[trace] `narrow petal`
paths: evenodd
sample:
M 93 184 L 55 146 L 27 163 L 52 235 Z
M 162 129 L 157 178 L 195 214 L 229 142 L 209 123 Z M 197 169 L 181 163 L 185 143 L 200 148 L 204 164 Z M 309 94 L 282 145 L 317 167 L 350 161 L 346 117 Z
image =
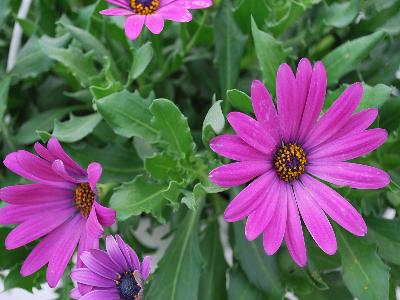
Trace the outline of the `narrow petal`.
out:
M 342 162 L 332 162 L 327 165 L 325 164 L 311 165 L 306 168 L 308 172 L 324 180 L 339 186 L 347 186 L 359 189 L 379 189 L 385 187 L 390 183 L 390 176 L 384 171 L 374 167 L 354 163 Z
M 130 266 L 134 266 L 132 267 L 136 270 L 141 270 L 141 266 L 140 261 L 135 251 L 128 245 L 127 245 L 130 258 L 131 259 Z
M 263 192 L 269 188 L 270 184 L 275 177 L 276 176 L 274 172 L 270 171 L 262 175 L 256 179 L 245 188 L 230 202 L 225 210 L 224 215 L 224 219 L 228 222 L 235 222 L 240 220 L 247 216 L 252 212 L 261 204 Z
M 77 300 L 81 298 L 82 297 L 81 293 L 80 293 L 78 288 L 73 288 L 75 289 L 71 290 L 70 295 L 71 298 Z
M 267 160 L 267 155 L 261 152 L 250 146 L 246 143 L 239 137 L 237 135 L 225 134 L 226 135 L 221 135 L 214 138 L 210 141 L 210 148 L 215 152 L 220 155 L 233 160 L 240 161 L 248 161 Z
M 277 183 L 279 179 L 275 179 L 271 184 L 269 189 L 266 189 L 266 192 L 262 198 L 261 202 L 258 208 L 251 213 L 248 218 L 246 224 L 245 228 L 245 232 L 246 238 L 250 241 L 254 240 L 263 232 L 270 222 L 276 209 L 276 206 L 278 203 L 280 195 L 280 184 Z
M 133 269 L 135 267 L 134 265 L 134 261 L 132 260 L 131 253 L 129 252 L 127 244 L 124 242 L 120 236 L 121 235 L 116 235 L 115 237 L 119 247 L 125 259 L 128 264 L 129 269 Z
M 362 98 L 363 92 L 362 83 L 355 83 L 348 87 L 320 119 L 312 131 L 308 136 L 303 146 L 308 149 L 319 145 L 333 136 L 350 120 L 353 113 L 358 106 Z
M 93 206 L 90 213 L 88 218 L 86 222 L 85 229 L 89 235 L 99 238 L 103 235 L 104 231 L 102 226 L 99 221 L 97 217 L 97 215 L 95 207 Z
M 89 251 L 91 249 L 99 249 L 99 236 L 97 235 L 90 234 L 90 233 L 85 227 L 87 227 L 87 223 L 86 226 L 83 228 L 81 234 L 78 246 L 77 259 L 76 267 L 79 268 L 83 267 L 84 265 L 80 257 L 85 251 Z M 80 289 L 81 293 L 85 294 L 85 290 L 82 287 L 78 285 L 79 289 Z
M 237 186 L 243 184 L 264 173 L 271 169 L 272 166 L 270 162 L 264 161 L 242 161 L 244 162 L 239 162 L 227 164 L 216 168 L 210 172 L 209 177 L 210 181 L 217 185 L 224 187 L 228 187 Z
M 116 211 L 110 208 L 105 207 L 96 202 L 94 204 L 95 210 L 96 208 L 97 217 L 101 225 L 108 227 L 113 225 L 116 221 Z
M 334 161 L 343 161 L 350 160 L 369 153 L 377 148 L 385 142 L 388 136 L 386 130 L 377 128 L 358 133 L 353 134 L 355 135 L 346 136 L 338 140 L 321 145 L 311 152 L 308 156 L 308 160 L 311 162 L 320 163 Z
M 272 98 L 269 92 L 261 81 L 256 80 L 252 82 L 251 93 L 251 97 L 252 103 L 256 117 L 257 121 L 259 121 L 273 138 L 276 142 L 280 139 L 279 128 L 276 124 L 279 124 L 278 117 Z
M 254 148 L 268 155 L 271 155 L 272 160 L 272 152 L 275 148 L 276 143 L 274 140 L 257 121 L 250 117 L 242 113 L 238 112 L 231 112 L 227 117 L 230 124 L 233 128 L 239 137 L 249 145 Z
M 297 86 L 296 82 L 295 77 L 289 65 L 285 64 L 281 64 L 278 70 L 276 84 L 278 115 L 280 126 L 282 136 L 285 141 L 290 141 L 294 136 L 295 129 L 296 123 L 296 116 L 298 112 L 297 102 Z
M 96 192 L 96 187 L 97 183 L 101 177 L 102 173 L 102 167 L 100 163 L 94 162 L 88 166 L 87 172 L 88 176 L 88 181 L 93 192 Z
M 150 273 L 151 269 L 151 260 L 150 256 L 145 256 L 143 260 L 142 266 L 141 273 L 143 280 L 146 280 L 148 277 Z
M 322 250 L 327 254 L 332 255 L 336 252 L 337 248 L 336 238 L 332 227 L 324 212 L 318 205 L 312 197 L 310 193 L 304 187 L 301 183 L 295 181 L 293 185 L 297 204 L 299 208 L 302 218 L 308 230 L 315 241 Z
M 95 273 L 90 270 L 85 268 L 80 268 L 82 269 L 76 269 L 71 272 L 71 279 L 78 282 L 95 287 L 108 288 L 114 287 L 115 289 L 115 281 L 111 279 L 106 278 Z
M 134 15 L 127 17 L 125 23 L 125 32 L 128 38 L 132 40 L 135 40 L 140 34 L 144 25 L 145 19 L 146 17 L 142 15 Z
M 145 24 L 148 29 L 154 34 L 160 34 L 164 27 L 164 18 L 159 14 L 151 14 L 153 15 L 148 15 L 146 18 Z
M 105 290 L 95 290 L 84 295 L 80 300 L 118 300 L 121 298 L 117 289 L 107 289 Z
M 102 263 L 100 262 L 92 256 L 90 252 L 83 252 L 80 257 L 83 262 L 88 269 L 97 274 L 105 278 L 107 278 L 113 280 L 117 280 L 118 278 L 118 273 L 116 273 L 113 269 L 109 268 Z
M 359 236 L 364 236 L 367 232 L 367 225 L 360 214 L 348 201 L 335 191 L 329 187 L 308 175 L 302 175 L 302 181 L 305 186 L 313 195 L 318 204 L 334 221 L 353 234 Z
M 51 163 L 55 160 L 58 159 L 53 155 L 52 155 L 48 149 L 38 142 L 34 144 L 34 148 L 38 155 L 42 157 L 44 159 Z
M 287 192 L 288 196 L 287 201 L 288 206 L 287 223 L 287 229 L 285 235 L 285 240 L 290 254 L 293 259 L 299 267 L 303 267 L 306 265 L 307 259 L 305 243 L 303 233 L 302 226 L 295 198 L 290 186 L 287 186 Z
M 172 4 L 170 4 L 159 9 L 157 12 L 158 13 L 165 19 L 177 22 L 189 22 L 192 20 L 192 16 L 190 12 L 185 8 L 181 6 Z
M 129 0 L 105 0 L 111 4 L 122 7 L 127 9 L 131 9 L 131 7 L 129 3 Z
M 100 14 L 110 16 L 122 16 L 133 15 L 134 13 L 133 11 L 125 8 L 109 8 L 111 9 L 107 9 L 100 11 Z
M 212 6 L 213 2 L 212 0 L 161 0 L 160 3 L 160 7 L 162 7 L 171 3 L 173 3 L 175 6 L 176 4 L 183 7 L 187 9 L 203 9 Z
M 327 79 L 325 68 L 322 62 L 316 62 L 313 71 L 311 79 L 310 86 L 302 117 L 299 128 L 299 133 L 298 137 L 300 142 L 302 143 L 309 132 L 315 124 L 319 116 L 323 106 L 325 98 L 326 93 Z
M 83 182 L 86 180 L 81 180 L 74 177 L 70 174 L 67 171 L 65 167 L 63 162 L 61 160 L 57 159 L 52 164 L 52 169 L 54 172 L 56 174 L 62 178 L 66 181 L 73 183 L 78 183 Z
M 107 252 L 101 250 L 95 249 L 93 249 L 89 251 L 93 258 L 97 260 L 98 263 L 103 265 L 103 266 L 108 268 L 119 274 L 124 272 L 127 270 L 125 270 L 120 266 L 114 263 L 111 259 Z
M 106 246 L 108 254 L 109 255 L 111 260 L 117 265 L 121 266 L 123 270 L 127 270 L 128 266 L 127 262 L 116 241 L 113 236 L 107 236 L 106 241 Z

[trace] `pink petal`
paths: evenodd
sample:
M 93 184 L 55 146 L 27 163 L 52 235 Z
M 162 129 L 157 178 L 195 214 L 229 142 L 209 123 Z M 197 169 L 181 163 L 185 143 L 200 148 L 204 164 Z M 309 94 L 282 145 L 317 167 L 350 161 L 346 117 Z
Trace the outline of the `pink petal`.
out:
M 110 208 L 105 207 L 96 202 L 94 204 L 95 210 L 96 208 L 97 217 L 101 225 L 108 227 L 113 225 L 116 221 L 116 211 Z
M 227 117 L 228 121 L 236 132 L 239 137 L 249 145 L 254 148 L 268 155 L 271 155 L 272 160 L 272 152 L 275 148 L 276 143 L 272 137 L 265 130 L 261 124 L 252 118 L 242 113 L 238 112 L 231 112 Z
M 97 217 L 96 210 L 93 206 L 92 208 L 88 218 L 86 222 L 85 229 L 88 234 L 94 237 L 100 238 L 103 235 L 104 231 L 102 226 L 99 222 Z
M 302 181 L 306 188 L 312 193 L 314 198 L 318 203 L 318 204 L 334 221 L 353 234 L 359 236 L 364 236 L 367 232 L 367 225 L 360 214 L 348 201 L 335 191 L 329 187 L 308 175 L 304 174 L 302 177 Z
M 295 130 L 297 130 L 296 125 L 298 111 L 297 102 L 297 86 L 296 82 L 295 77 L 289 65 L 285 64 L 281 64 L 278 70 L 276 84 L 278 115 L 283 140 L 287 142 L 292 140 L 294 136 Z
M 290 254 L 293 259 L 300 267 L 304 267 L 306 265 L 307 259 L 305 243 L 303 233 L 301 222 L 299 215 L 298 209 L 296 203 L 293 192 L 290 186 L 287 186 L 287 196 L 288 194 L 287 202 L 288 206 L 287 223 L 287 229 L 285 235 L 285 240 Z
M 68 181 L 74 183 L 78 183 L 83 182 L 83 181 L 76 178 L 69 174 L 66 169 L 63 162 L 61 160 L 57 159 L 52 164 L 52 168 L 55 174 L 56 174 L 61 177 L 66 181 Z
M 121 298 L 117 289 L 107 289 L 105 290 L 95 290 L 84 295 L 80 300 L 118 300 Z
M 133 11 L 125 8 L 110 8 L 100 11 L 99 13 L 103 15 L 114 16 L 122 16 L 133 15 L 134 13 Z
M 111 4 L 125 8 L 130 9 L 131 9 L 131 6 L 130 5 L 129 0 L 105 0 Z
M 124 270 L 128 270 L 128 265 L 126 260 L 118 245 L 118 244 L 114 238 L 111 235 L 106 237 L 106 246 L 108 254 L 113 262 Z
M 297 204 L 299 208 L 302 218 L 305 224 L 311 235 L 320 248 L 326 253 L 332 255 L 337 251 L 337 245 L 335 235 L 331 225 L 325 214 L 312 197 L 310 193 L 304 187 L 301 183 L 295 181 L 293 185 Z
M 305 102 L 304 112 L 300 124 L 299 129 L 299 133 L 298 137 L 300 142 L 303 142 L 306 136 L 315 124 L 319 116 L 323 106 L 325 98 L 326 93 L 327 79 L 325 68 L 322 62 L 316 62 L 313 71 L 306 103 Z
M 71 279 L 80 283 L 81 283 L 95 287 L 108 288 L 115 288 L 115 281 L 111 279 L 106 278 L 95 273 L 85 268 L 79 268 L 81 269 L 76 269 L 71 272 Z
M 115 237 L 119 247 L 125 259 L 128 264 L 129 269 L 133 269 L 135 267 L 134 262 L 132 259 L 131 254 L 129 251 L 127 244 L 124 242 L 120 236 L 121 235 L 116 235 Z
M 280 137 L 279 131 L 277 126 L 278 122 L 278 118 L 276 110 L 271 96 L 265 86 L 261 81 L 256 80 L 252 82 L 251 93 L 251 97 L 252 103 L 257 120 L 262 124 L 269 134 L 273 137 L 275 141 L 279 141 Z
M 363 89 L 361 83 L 357 83 L 348 87 L 340 96 L 321 118 L 316 125 L 309 136 L 306 138 L 306 142 L 302 145 L 307 149 L 317 146 L 335 135 L 350 119 L 360 102 L 363 94 Z
M 271 171 L 262 175 L 256 179 L 245 188 L 230 202 L 225 210 L 224 215 L 224 219 L 228 222 L 235 222 L 240 220 L 247 216 L 257 208 L 260 204 L 263 198 L 262 197 L 263 193 L 269 188 L 270 184 L 276 177 L 275 172 Z
M 95 249 L 93 249 L 89 251 L 93 258 L 97 260 L 97 262 L 108 268 L 112 269 L 115 272 L 119 274 L 125 273 L 126 269 L 124 270 L 121 265 L 116 265 L 111 259 L 107 252 L 101 250 Z
M 104 264 L 100 262 L 92 256 L 90 252 L 83 252 L 80 257 L 82 261 L 88 269 L 97 274 L 105 278 L 107 278 L 113 280 L 117 280 L 118 278 L 118 274 L 112 269 L 108 267 Z
M 350 160 L 369 153 L 377 148 L 385 142 L 388 136 L 386 130 L 378 128 L 376 128 L 346 136 L 342 138 L 319 146 L 308 155 L 309 162 L 316 163 L 323 163 L 333 161 L 343 161 Z
M 270 222 L 276 210 L 276 207 L 280 199 L 280 190 L 281 186 L 278 182 L 279 179 L 275 179 L 270 185 L 270 188 L 266 190 L 262 198 L 260 205 L 249 216 L 247 220 L 245 228 L 245 232 L 246 238 L 250 241 L 255 240 L 265 229 Z
M 38 155 L 39 155 L 44 159 L 51 163 L 55 160 L 58 159 L 53 155 L 52 155 L 48 149 L 38 142 L 34 144 L 34 148 Z
M 342 162 L 332 162 L 327 165 L 325 164 L 311 165 L 306 168 L 308 172 L 324 180 L 332 183 L 338 186 L 347 186 L 359 189 L 379 189 L 387 186 L 390 182 L 390 176 L 384 171 L 374 167 L 354 163 Z
M 132 40 L 135 40 L 140 34 L 144 25 L 145 19 L 146 17 L 143 15 L 134 15 L 127 17 L 125 23 L 125 32 L 128 38 Z
M 145 256 L 147 257 L 144 257 L 142 265 L 141 273 L 143 280 L 146 280 L 148 277 L 150 273 L 151 269 L 151 260 L 150 256 Z
M 77 300 L 81 298 L 82 297 L 81 293 L 80 293 L 78 288 L 73 288 L 75 289 L 71 290 L 70 295 L 71 298 Z
M 212 0 L 161 0 L 160 3 L 160 7 L 162 7 L 171 3 L 173 3 L 175 5 L 179 5 L 187 9 L 203 9 L 212 6 L 213 2 Z
M 164 27 L 164 18 L 159 14 L 151 14 L 153 15 L 148 15 L 146 18 L 145 24 L 150 31 L 154 34 L 160 34 Z
M 225 134 L 226 135 L 221 135 L 214 138 L 210 141 L 210 148 L 215 152 L 220 155 L 233 160 L 240 161 L 246 161 L 267 160 L 267 155 L 251 147 L 246 143 L 239 137 L 237 135 Z
M 192 20 L 192 16 L 190 12 L 185 8 L 174 3 L 160 8 L 157 12 L 158 13 L 165 19 L 177 22 L 189 22 Z
M 209 173 L 209 177 L 210 181 L 217 185 L 224 187 L 229 187 L 241 185 L 266 172 L 272 168 L 271 163 L 266 161 L 244 161 L 242 162 L 237 162 L 224 165 L 216 168 Z
M 130 267 L 131 267 L 135 270 L 136 270 L 140 271 L 141 267 L 140 261 L 135 251 L 128 245 L 127 246 L 130 258 L 129 265 L 130 263 Z
M 89 165 L 87 170 L 88 178 L 89 183 L 91 188 L 93 192 L 96 192 L 96 187 L 97 183 L 101 177 L 102 173 L 102 167 L 100 163 L 94 162 Z

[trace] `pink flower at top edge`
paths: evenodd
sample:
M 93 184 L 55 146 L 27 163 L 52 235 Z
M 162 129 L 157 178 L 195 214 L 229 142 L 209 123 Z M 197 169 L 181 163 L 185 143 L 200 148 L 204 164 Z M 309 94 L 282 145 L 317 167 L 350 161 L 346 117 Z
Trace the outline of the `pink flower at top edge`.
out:
M 126 16 L 125 27 L 125 33 L 129 39 L 134 40 L 140 35 L 144 25 L 154 34 L 158 34 L 164 29 L 164 20 L 169 20 L 177 22 L 189 22 L 193 19 L 189 9 L 202 9 L 210 7 L 213 3 L 212 0 L 106 0 L 110 3 L 118 7 L 116 8 L 112 8 L 101 11 L 100 14 L 111 16 Z
M 337 250 L 336 237 L 327 216 L 353 234 L 359 236 L 364 236 L 368 229 L 362 217 L 350 203 L 338 193 L 318 179 L 340 186 L 347 186 L 358 189 L 379 189 L 389 184 L 390 178 L 387 173 L 377 168 L 347 161 L 365 155 L 376 149 L 387 140 L 387 132 L 381 128 L 367 129 L 375 120 L 378 110 L 373 108 L 355 112 L 362 98 L 363 90 L 361 83 L 355 83 L 348 87 L 328 110 L 320 117 L 326 94 L 327 79 L 324 65 L 318 61 L 313 67 L 307 59 L 301 59 L 295 75 L 287 64 L 282 64 L 279 68 L 276 81 L 277 105 L 276 109 L 271 96 L 263 84 L 254 80 L 251 90 L 251 97 L 256 119 L 239 112 L 232 112 L 227 117 L 236 134 L 228 134 L 219 136 L 210 141 L 210 146 L 217 154 L 238 161 L 218 167 L 210 172 L 209 177 L 212 182 L 220 186 L 229 187 L 238 186 L 251 181 L 230 203 L 224 213 L 225 221 L 235 222 L 247 217 L 245 233 L 248 240 L 253 240 L 263 233 L 263 248 L 268 255 L 272 255 L 280 248 L 283 238 L 292 257 L 299 266 L 305 266 L 307 261 L 306 250 L 302 229 L 301 218 L 317 245 L 326 253 L 332 256 Z
M 46 278 L 50 287 L 55 287 L 61 278 L 77 246 L 78 246 L 78 268 L 83 265 L 79 257 L 83 251 L 98 247 L 99 239 L 104 233 L 103 226 L 110 226 L 115 223 L 116 214 L 114 210 L 101 206 L 98 202 L 96 185 L 102 174 L 102 166 L 98 163 L 91 163 L 86 171 L 81 167 L 66 154 L 56 138 L 50 138 L 46 148 L 39 143 L 35 143 L 35 149 L 39 156 L 23 150 L 11 153 L 4 159 L 4 164 L 8 169 L 26 179 L 33 181 L 33 184 L 18 185 L 5 187 L 0 190 L 0 199 L 9 204 L 0 210 L 0 224 L 6 225 L 17 224 L 19 225 L 9 233 L 5 241 L 6 248 L 10 250 L 15 249 L 42 238 L 26 259 L 21 269 L 21 276 L 30 276 L 48 263 Z

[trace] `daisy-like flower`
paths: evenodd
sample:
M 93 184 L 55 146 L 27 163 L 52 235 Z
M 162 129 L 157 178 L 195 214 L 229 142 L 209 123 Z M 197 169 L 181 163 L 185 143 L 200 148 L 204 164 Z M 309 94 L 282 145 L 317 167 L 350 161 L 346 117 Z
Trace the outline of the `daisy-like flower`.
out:
M 81 258 L 85 266 L 84 268 L 75 269 L 71 274 L 71 279 L 81 284 L 91 287 L 90 291 L 82 294 L 78 288 L 73 289 L 70 296 L 74 299 L 87 300 L 143 300 L 143 283 L 149 275 L 151 267 L 151 262 L 150 257 L 146 256 L 141 264 L 137 255 L 133 249 L 122 240 L 120 236 L 116 235 L 116 239 L 112 236 L 106 237 L 106 247 L 107 251 L 97 250 L 95 249 L 82 253 Z
M 118 6 L 118 8 L 112 8 L 101 11 L 100 14 L 111 16 L 126 16 L 125 27 L 125 32 L 128 38 L 134 41 L 140 34 L 144 25 L 154 34 L 158 34 L 164 29 L 164 20 L 169 20 L 177 22 L 189 22 L 193 19 L 189 9 L 203 9 L 212 6 L 212 0 L 108 0 L 106 1 L 112 4 Z
M 277 98 L 277 111 L 268 91 L 260 81 L 254 81 L 251 90 L 251 98 L 256 120 L 242 113 L 236 112 L 230 113 L 227 118 L 236 133 L 218 136 L 209 142 L 212 150 L 220 155 L 237 161 L 217 168 L 211 171 L 209 177 L 212 182 L 223 187 L 238 186 L 253 181 L 230 202 L 224 213 L 225 221 L 235 222 L 247 217 L 245 233 L 248 240 L 253 240 L 263 233 L 263 248 L 268 255 L 273 255 L 279 248 L 284 238 L 292 258 L 300 266 L 305 266 L 307 259 L 301 221 L 302 220 L 316 243 L 323 251 L 330 255 L 336 252 L 337 244 L 334 232 L 326 215 L 354 235 L 363 236 L 367 233 L 367 227 L 362 217 L 352 205 L 333 189 L 318 180 L 326 181 L 337 186 L 347 186 L 359 189 L 378 189 L 387 185 L 390 181 L 389 175 L 380 169 L 347 161 L 369 153 L 384 143 L 387 138 L 387 132 L 381 128 L 367 129 L 375 120 L 378 110 L 373 108 L 355 112 L 364 92 L 359 82 L 349 86 L 323 115 L 319 117 L 324 104 L 327 81 L 324 65 L 318 61 L 313 68 L 307 59 L 301 59 L 295 76 L 288 64 L 283 64 L 279 67 L 276 84 Z
M 39 156 L 23 150 L 11 153 L 4 159 L 4 165 L 13 172 L 36 183 L 4 187 L 0 191 L 0 198 L 9 204 L 0 210 L 0 224 L 19 224 L 6 238 L 5 245 L 8 250 L 15 249 L 42 238 L 25 260 L 21 270 L 21 275 L 28 276 L 37 271 L 46 264 L 48 264 L 46 278 L 50 287 L 55 287 L 62 276 L 78 244 L 78 261 L 77 266 L 82 266 L 82 262 L 79 257 L 83 251 L 94 248 L 98 248 L 99 238 L 104 234 L 103 226 L 110 226 L 115 223 L 116 214 L 114 210 L 101 206 L 97 201 L 96 185 L 102 174 L 102 166 L 98 163 L 91 163 L 86 170 L 73 161 L 64 151 L 56 138 L 51 138 L 46 147 L 37 142 L 34 147 Z

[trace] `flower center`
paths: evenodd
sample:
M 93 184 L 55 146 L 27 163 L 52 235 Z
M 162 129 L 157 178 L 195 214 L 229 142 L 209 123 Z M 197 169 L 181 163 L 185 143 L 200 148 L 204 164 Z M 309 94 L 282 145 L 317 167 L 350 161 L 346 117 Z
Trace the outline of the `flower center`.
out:
M 159 0 L 130 0 L 131 6 L 133 10 L 136 14 L 144 15 L 148 15 L 153 13 L 158 9 L 159 5 Z
M 120 280 L 116 281 L 117 288 L 119 292 L 122 299 L 127 300 L 134 300 L 139 298 L 140 293 L 142 289 L 138 282 L 137 277 L 136 279 L 135 275 L 138 276 L 133 272 L 126 272 L 122 275 L 119 275 L 119 279 Z
M 88 217 L 95 200 L 95 195 L 91 189 L 89 184 L 87 183 L 80 183 L 76 189 L 75 190 L 75 198 L 76 206 L 84 217 Z
M 284 144 L 275 152 L 274 159 L 274 166 L 279 176 L 283 181 L 290 182 L 294 180 L 299 178 L 305 171 L 305 166 L 307 162 L 306 154 L 302 147 L 297 144 L 290 143 L 288 144 Z

